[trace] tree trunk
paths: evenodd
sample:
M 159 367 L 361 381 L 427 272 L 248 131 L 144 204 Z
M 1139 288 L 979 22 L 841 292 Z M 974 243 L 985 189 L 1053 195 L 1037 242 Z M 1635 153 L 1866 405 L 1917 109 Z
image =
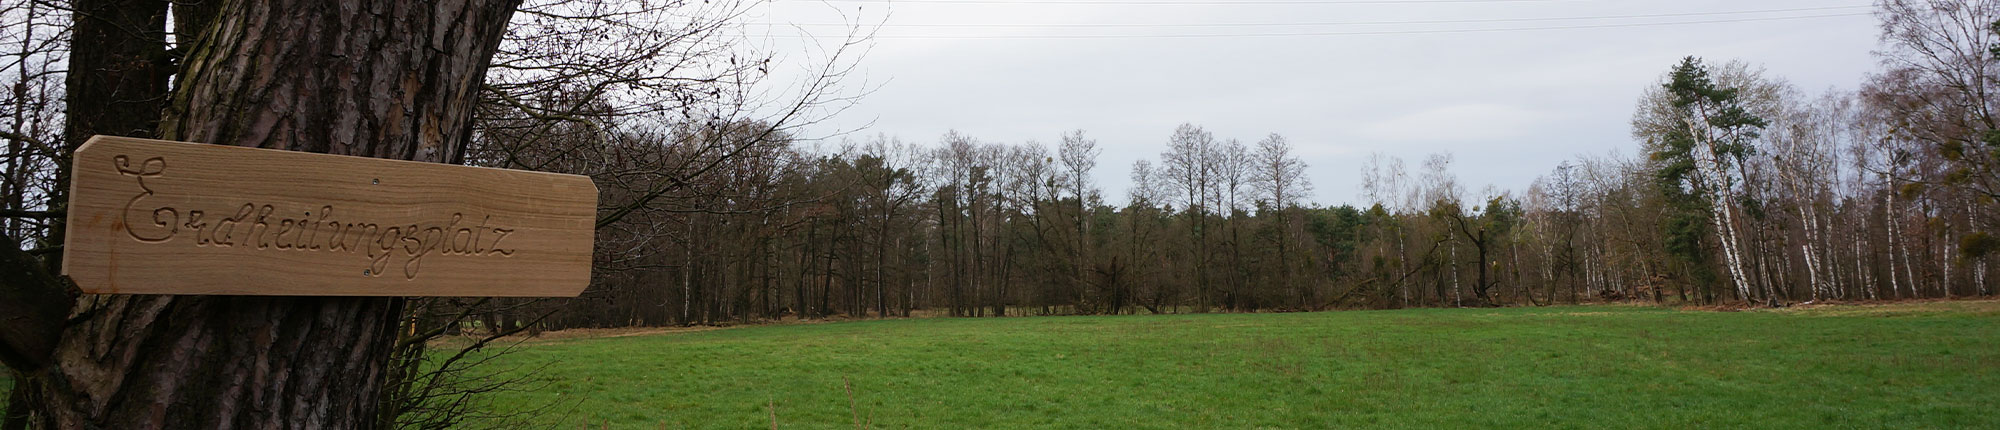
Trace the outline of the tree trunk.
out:
M 1804 237 L 1800 244 L 1800 249 L 1806 267 L 1811 294 L 1809 296 L 1811 301 L 1821 300 L 1826 293 L 1828 280 L 1823 280 L 1822 273 L 1824 269 L 1817 257 L 1815 246 L 1818 235 L 1817 216 L 1812 207 L 1812 201 L 1798 203 L 1798 211 L 1802 221 L 1804 232 Z
M 948 267 L 952 279 L 947 296 L 950 302 L 949 316 L 964 316 L 963 308 L 964 272 L 963 268 L 962 247 L 959 243 L 962 239 L 961 218 L 956 209 L 956 197 L 954 196 L 944 204 L 938 205 L 939 221 L 940 227 L 938 231 L 940 245 L 945 248 L 949 258 Z M 948 229 L 943 226 L 950 225 Z
M 984 234 L 980 204 L 980 199 L 984 186 L 975 185 L 968 190 L 970 198 L 967 204 L 970 227 L 970 260 L 969 275 L 971 295 L 974 301 L 991 300 L 991 294 L 987 285 L 988 270 L 985 252 Z M 983 317 L 985 308 L 978 303 L 970 303 L 968 310 L 974 317 Z
M 1549 305 L 1555 304 L 1557 299 L 1557 285 L 1559 280 L 1558 275 L 1560 274 L 1553 269 L 1558 256 L 1555 252 L 1552 244 L 1544 244 L 1544 257 L 1541 265 L 1542 269 L 1542 286 L 1546 293 L 1545 297 Z
M 1453 307 L 1462 307 L 1463 287 L 1459 276 L 1460 270 L 1457 252 L 1458 248 L 1455 236 L 1451 239 L 1450 262 L 1449 268 L 1452 288 L 1450 292 Z M 1442 303 L 1445 292 L 1439 291 L 1440 301 Z
M 1088 290 L 1086 261 L 1091 259 L 1087 255 L 1090 251 L 1088 239 L 1088 212 L 1085 201 L 1085 189 L 1081 182 L 1085 176 L 1081 173 L 1073 173 L 1077 175 L 1078 184 L 1074 190 L 1077 201 L 1075 212 L 1076 219 L 1075 242 L 1072 254 L 1072 279 L 1075 289 L 1079 294 L 1079 298 L 1075 303 L 1080 304 L 1086 302 L 1082 298 Z M 1114 306 L 1112 313 L 1117 312 Z
M 1490 306 L 1496 304 L 1487 292 L 1490 285 L 1488 278 L 1488 252 L 1489 244 L 1486 237 L 1486 231 L 1480 230 L 1478 238 L 1473 242 L 1477 248 L 1478 270 L 1477 282 L 1474 291 L 1477 302 L 1475 306 Z
M 1397 270 L 1406 270 L 1409 265 L 1407 250 L 1405 248 L 1405 233 L 1398 228 L 1394 233 L 1396 236 L 1396 253 L 1399 265 Z M 1399 302 L 1399 306 L 1404 307 L 1409 307 L 1412 296 L 1408 284 L 1398 278 L 1397 284 L 1400 291 Z
M 875 270 L 876 290 L 876 304 L 878 317 L 886 318 L 890 316 L 888 301 L 887 287 L 889 283 L 886 266 L 887 262 L 887 243 L 892 234 L 896 212 L 902 203 L 888 191 L 894 186 L 896 176 L 892 174 L 885 175 L 886 179 L 880 196 L 884 209 L 876 245 L 877 258 Z
M 65 129 L 63 147 L 65 159 L 56 163 L 55 185 L 51 186 L 50 208 L 66 206 L 72 167 L 65 158 L 94 134 L 135 137 L 154 136 L 161 108 L 165 104 L 173 65 L 166 49 L 165 19 L 169 2 L 156 0 L 77 0 L 74 5 L 69 73 L 65 86 Z M 56 242 L 65 237 L 66 219 L 53 218 L 48 238 Z M 58 253 L 45 259 L 50 272 L 59 270 L 62 256 Z
M 1283 288 L 1296 290 L 1297 300 L 1297 308 L 1301 310 L 1308 309 L 1309 293 L 1307 289 L 1298 287 L 1292 283 L 1291 264 L 1287 247 L 1290 230 L 1289 213 L 1283 208 L 1282 203 L 1278 203 L 1278 220 L 1279 226 L 1277 244 L 1277 260 L 1279 264 L 1279 283 Z M 1282 197 L 1275 201 L 1282 202 Z
M 793 311 L 796 319 L 803 320 L 809 318 L 808 309 L 809 302 L 807 296 L 810 279 L 813 266 L 812 249 L 812 244 L 816 242 L 816 221 L 809 219 L 805 221 L 807 225 L 806 241 L 800 244 L 798 258 L 799 275 L 794 286 L 794 301 L 795 305 Z
M 1878 281 L 1872 275 L 1875 266 L 1867 257 L 1874 253 L 1864 253 L 1863 246 L 1864 240 L 1859 240 L 1862 235 L 1867 232 L 1863 231 L 1859 234 L 1853 234 L 1850 243 L 1852 243 L 1856 262 L 1855 271 L 1858 280 L 1857 284 L 1867 300 L 1873 300 L 1877 299 Z
M 1889 194 L 1891 199 L 1889 206 L 1890 213 L 1889 218 L 1889 224 L 1892 229 L 1892 245 L 1900 258 L 1895 259 L 1903 264 L 1903 278 L 1909 285 L 1910 298 L 1919 298 L 1918 286 L 1920 282 L 1916 279 L 1909 249 L 1909 239 L 1899 220 L 1901 214 L 1894 205 L 1894 191 Z M 1890 269 L 1894 271 L 1894 261 Z
M 1735 218 L 1733 206 L 1726 192 L 1719 192 L 1711 204 L 1711 222 L 1717 233 L 1719 242 L 1725 258 L 1725 265 L 1739 298 L 1746 302 L 1752 301 L 1750 283 L 1745 273 L 1743 259 L 1739 253 Z
M 1191 215 L 1195 220 L 1191 227 L 1196 236 L 1196 243 L 1193 250 L 1195 267 L 1195 283 L 1197 294 L 1197 313 L 1209 313 L 1210 303 L 1210 295 L 1208 279 L 1208 264 L 1209 250 L 1206 220 L 1205 206 L 1198 203 L 1191 208 Z M 1200 202 L 1199 198 L 1198 193 L 1190 195 L 1191 201 Z
M 832 294 L 831 287 L 834 276 L 834 270 L 833 266 L 836 256 L 839 239 L 838 233 L 835 231 L 835 236 L 830 239 L 822 254 L 823 258 L 820 287 L 818 292 L 819 304 L 816 316 L 829 317 L 833 315 L 831 298 Z
M 1229 273 L 1231 290 L 1229 303 L 1235 311 L 1248 311 L 1253 304 L 1246 298 L 1247 294 L 1244 291 L 1244 275 L 1240 231 L 1241 218 L 1234 211 L 1234 202 L 1231 202 L 1232 213 L 1226 220 L 1230 232 L 1231 269 Z
M 357 5 L 295 0 L 252 4 L 230 3 L 208 21 L 214 23 L 188 51 L 175 93 L 160 124 L 160 136 L 176 140 L 434 162 L 456 162 L 467 139 L 476 91 L 516 3 L 508 0 L 417 5 L 394 2 Z M 402 308 L 401 299 L 346 297 L 146 296 L 93 296 L 80 298 L 76 315 L 63 330 L 50 365 L 33 372 L 40 400 L 36 418 L 44 428 L 375 428 L 389 354 Z M 108 87 L 96 81 L 71 86 L 73 94 Z M 83 123 L 89 133 L 119 133 Z M 79 80 L 95 70 L 72 67 Z M 89 21 L 86 8 L 79 4 L 79 22 Z
M 695 256 L 694 220 L 691 214 L 683 226 L 688 242 L 684 246 L 684 252 L 681 266 L 678 271 L 681 276 L 681 307 L 678 321 L 678 325 L 687 326 L 693 326 L 691 310 L 694 299 L 692 290 L 693 282 L 693 273 L 695 269 L 694 254 Z

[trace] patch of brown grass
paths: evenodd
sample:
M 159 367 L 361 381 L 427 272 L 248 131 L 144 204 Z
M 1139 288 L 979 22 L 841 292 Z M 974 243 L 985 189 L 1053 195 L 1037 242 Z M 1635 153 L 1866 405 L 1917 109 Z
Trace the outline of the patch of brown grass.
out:
M 1774 309 L 1763 309 L 1763 311 L 1818 315 L 1885 315 L 1952 312 L 1957 313 L 1988 314 L 2000 314 L 2000 299 L 1989 297 L 1974 298 L 1942 299 L 1926 299 L 1891 301 L 1884 300 L 1843 302 L 1825 302 Z
M 1705 305 L 1684 305 L 1678 306 L 1674 309 L 1681 311 L 1710 312 L 1733 312 L 1753 309 L 1754 307 L 1750 305 L 1738 303 L 1729 303 L 1725 304 Z
M 656 327 L 592 328 L 581 328 L 547 331 L 531 335 L 525 333 L 507 337 L 495 342 L 494 344 L 535 343 L 582 339 L 614 338 L 689 333 L 744 327 L 809 324 L 820 324 L 853 321 L 885 319 L 877 317 L 864 319 L 837 315 L 832 317 L 808 319 L 800 319 L 790 316 L 777 320 L 762 320 L 745 323 L 735 323 L 716 325 Z M 432 341 L 433 345 L 461 345 L 468 344 L 484 336 L 479 334 L 469 334 L 460 336 L 444 336 Z M 913 318 L 924 318 L 929 316 L 913 315 Z M 898 319 L 901 317 L 892 317 L 886 319 Z

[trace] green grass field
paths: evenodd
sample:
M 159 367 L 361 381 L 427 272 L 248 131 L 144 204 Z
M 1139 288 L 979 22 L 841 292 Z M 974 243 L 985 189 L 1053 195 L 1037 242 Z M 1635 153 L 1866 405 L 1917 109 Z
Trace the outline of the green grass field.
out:
M 533 391 L 502 393 L 488 407 L 503 411 L 556 403 L 540 421 L 556 428 L 750 428 L 769 428 L 774 408 L 780 428 L 855 428 L 843 380 L 852 383 L 853 409 L 870 428 L 1581 428 L 2000 428 L 2000 302 L 1984 301 L 1741 312 L 1682 311 L 1631 306 L 982 319 L 922 319 L 763 326 L 667 334 L 532 341 L 499 360 L 501 366 L 536 368 Z

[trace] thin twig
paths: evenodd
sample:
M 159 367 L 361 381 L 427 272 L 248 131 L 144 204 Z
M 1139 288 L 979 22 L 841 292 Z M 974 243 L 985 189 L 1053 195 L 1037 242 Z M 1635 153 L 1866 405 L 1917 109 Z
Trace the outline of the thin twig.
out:
M 848 398 L 850 402 L 850 411 L 853 416 L 854 421 L 857 430 L 865 430 L 860 420 L 851 384 L 847 376 L 843 376 L 843 384 L 846 390 Z
M 61 210 L 41 211 L 6 209 L 0 209 L 0 218 L 59 218 L 65 216 L 66 212 Z

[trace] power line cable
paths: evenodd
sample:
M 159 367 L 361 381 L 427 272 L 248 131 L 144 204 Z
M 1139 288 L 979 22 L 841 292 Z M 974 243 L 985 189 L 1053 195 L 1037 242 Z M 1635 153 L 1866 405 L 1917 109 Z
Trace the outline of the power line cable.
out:
M 817 2 L 862 3 L 885 3 L 903 5 L 998 5 L 1021 4 L 1044 5 L 1129 5 L 1152 6 L 1228 6 L 1251 5 L 1388 5 L 1411 4 L 1467 4 L 1490 3 L 1538 3 L 1588 1 L 1584 0 L 1130 0 L 1126 1 L 1114 0 L 809 0 Z
M 1216 23 L 1170 24 L 1113 23 L 1101 24 L 1074 23 L 1034 24 L 903 24 L 887 23 L 878 25 L 885 28 L 902 27 L 953 28 L 1179 28 L 1202 27 L 1276 27 L 1442 24 L 1565 21 L 1658 18 L 1704 16 L 1739 15 L 1874 8 L 1870 5 L 1840 6 L 1731 11 L 1589 16 L 1510 18 L 1439 20 L 1369 21 L 1287 23 Z M 792 25 L 816 27 L 854 27 L 848 24 L 814 23 L 792 24 L 770 23 L 759 23 L 754 25 Z
M 876 39 L 1105 39 L 1176 38 L 1228 38 L 1346 36 L 1426 34 L 1480 33 L 1615 28 L 1648 27 L 1724 23 L 1780 21 L 1859 16 L 1867 16 L 1873 13 L 1842 13 L 1794 16 L 1641 23 L 1596 24 L 1582 25 L 1464 29 L 1400 30 L 1333 32 L 1240 33 L 1236 34 L 1113 34 L 1065 35 L 875 35 Z M 774 35 L 780 37 L 814 38 L 809 35 L 786 36 Z

